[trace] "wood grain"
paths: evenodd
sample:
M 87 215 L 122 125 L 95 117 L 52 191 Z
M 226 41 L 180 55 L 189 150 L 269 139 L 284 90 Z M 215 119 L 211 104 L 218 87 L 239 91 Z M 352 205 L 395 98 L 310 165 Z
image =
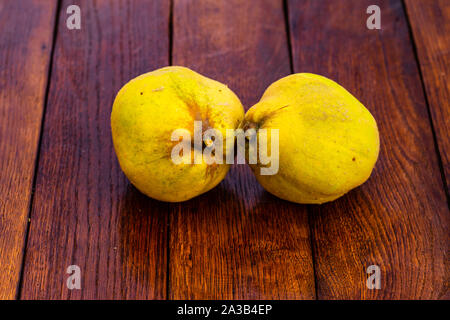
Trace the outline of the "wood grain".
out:
M 443 168 L 446 179 L 447 192 L 449 193 L 450 179 L 450 82 L 447 78 L 450 77 L 450 2 L 445 0 L 429 1 L 413 1 L 407 0 L 405 3 L 416 46 L 422 74 L 425 86 L 437 140 L 443 165 Z
M 446 253 L 448 249 L 449 213 L 439 168 L 418 68 L 408 31 L 405 15 L 400 1 L 378 1 L 381 11 L 381 30 L 367 30 L 366 25 L 366 9 L 373 1 L 340 1 L 338 10 L 335 1 L 302 1 L 290 0 L 288 4 L 295 72 L 311 72 L 321 74 L 337 81 L 363 102 L 373 114 L 379 126 L 381 141 L 380 156 L 372 176 L 368 182 L 337 201 L 320 206 L 310 206 L 308 210 L 312 231 L 318 299 L 425 299 L 444 298 L 448 293 L 446 285 Z M 367 267 L 374 264 L 381 267 L 381 290 L 370 290 L 366 288 Z
M 213 190 L 190 201 L 179 205 L 171 205 L 169 299 L 258 299 L 315 298 L 314 279 L 306 208 L 281 201 L 270 195 L 259 186 L 249 169 L 242 165 L 236 165 L 221 184 Z M 173 64 L 186 66 L 226 84 L 237 93 L 246 108 L 257 102 L 267 86 L 277 79 L 290 73 L 289 55 L 282 1 L 258 1 L 257 4 L 250 1 L 203 1 L 175 0 L 173 14 Z
M 163 299 L 166 293 L 167 245 L 167 205 L 147 198 L 131 186 L 119 168 L 113 149 L 110 130 L 110 113 L 115 94 L 124 83 L 137 75 L 168 64 L 169 50 L 169 1 L 75 1 L 81 8 L 81 30 L 70 30 L 66 28 L 66 7 L 74 2 L 66 0 L 62 3 L 54 56 L 53 69 L 43 135 L 25 264 L 22 294 L 21 299 L 111 299 L 116 298 Z M 68 290 L 66 268 L 71 265 L 78 265 L 81 269 L 81 290 Z
M 55 19 L 56 1 L 16 1 L 10 0 L 0 2 L 0 166 L 0 299 L 13 299 L 17 294 L 25 242 L 29 209 L 38 143 L 44 104 Z

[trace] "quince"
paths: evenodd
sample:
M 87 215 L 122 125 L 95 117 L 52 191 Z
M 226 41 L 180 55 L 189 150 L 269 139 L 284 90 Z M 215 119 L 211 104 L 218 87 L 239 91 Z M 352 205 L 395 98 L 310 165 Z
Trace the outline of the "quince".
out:
M 290 75 L 275 82 L 268 87 L 260 101 L 246 112 L 243 129 L 254 128 L 258 137 L 261 129 L 279 129 L 279 168 L 277 173 L 272 175 L 262 175 L 260 168 L 266 166 L 258 162 L 250 165 L 258 181 L 269 192 L 280 198 L 294 202 L 319 204 L 337 199 L 352 189 L 364 183 L 370 177 L 379 153 L 379 135 L 376 121 L 368 110 L 353 96 L 346 90 L 335 82 L 322 76 L 306 73 Z M 274 150 L 274 146 L 267 147 Z
M 243 120 L 244 110 L 238 97 L 225 85 L 201 75 L 185 67 L 170 66 L 162 68 L 139 76 L 122 87 L 115 98 L 111 116 L 111 127 L 114 146 L 121 168 L 133 185 L 145 194 L 155 199 L 172 202 L 185 201 L 210 190 L 223 180 L 229 169 L 229 164 L 208 161 L 203 157 L 203 152 L 208 143 L 204 144 L 203 133 L 209 129 L 218 130 L 225 138 L 227 129 L 237 129 Z M 190 138 L 194 140 L 195 123 L 200 124 L 201 145 L 189 142 L 188 149 L 182 149 L 181 164 L 173 160 L 173 150 L 180 141 L 172 139 L 174 131 L 181 130 Z M 233 151 L 229 144 L 223 142 L 223 158 Z

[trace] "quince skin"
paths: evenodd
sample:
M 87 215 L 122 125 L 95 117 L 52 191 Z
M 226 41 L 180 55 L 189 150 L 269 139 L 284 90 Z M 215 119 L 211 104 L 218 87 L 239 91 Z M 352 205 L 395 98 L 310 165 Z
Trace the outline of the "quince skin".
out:
M 371 174 L 379 153 L 379 135 L 376 122 L 370 112 L 353 96 L 336 82 L 315 74 L 301 73 L 290 75 L 275 82 L 267 88 L 260 101 L 246 112 L 243 129 L 252 128 L 259 129 L 279 129 L 279 169 L 276 175 L 261 175 L 261 163 L 250 165 L 258 181 L 269 192 L 283 199 L 299 203 L 314 203 L 319 204 L 337 199 L 349 191 L 365 182 Z
M 183 154 L 183 159 L 192 162 L 175 164 L 172 158 L 172 149 L 180 142 L 171 140 L 172 133 L 178 129 L 186 129 L 193 140 L 194 133 L 194 121 L 200 121 L 203 132 L 212 128 L 221 132 L 225 140 L 226 129 L 235 129 L 243 122 L 244 110 L 238 97 L 225 85 L 201 75 L 185 67 L 170 66 L 162 68 L 139 76 L 122 87 L 114 101 L 111 117 L 111 127 L 114 146 L 121 168 L 133 185 L 145 194 L 155 199 L 172 202 L 185 201 L 210 190 L 223 180 L 229 169 L 229 164 L 212 163 L 208 164 L 202 156 L 200 163 L 194 163 L 194 158 L 201 157 L 205 146 L 191 148 L 189 154 Z M 224 142 L 224 159 L 229 149 Z

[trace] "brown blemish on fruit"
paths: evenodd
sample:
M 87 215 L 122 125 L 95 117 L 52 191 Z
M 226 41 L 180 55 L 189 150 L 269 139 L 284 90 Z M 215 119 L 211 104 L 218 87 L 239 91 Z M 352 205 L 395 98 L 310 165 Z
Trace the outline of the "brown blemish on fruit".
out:
M 210 181 L 212 181 L 215 177 L 219 169 L 219 167 L 216 163 L 212 163 L 214 164 L 209 165 L 206 167 L 206 171 L 205 176 L 209 178 Z
M 257 130 L 258 130 L 263 127 L 264 127 L 265 122 L 269 120 L 279 112 L 284 109 L 290 106 L 288 105 L 286 105 L 274 110 L 269 113 L 265 115 L 260 119 L 259 119 L 258 123 L 256 123 L 254 128 Z

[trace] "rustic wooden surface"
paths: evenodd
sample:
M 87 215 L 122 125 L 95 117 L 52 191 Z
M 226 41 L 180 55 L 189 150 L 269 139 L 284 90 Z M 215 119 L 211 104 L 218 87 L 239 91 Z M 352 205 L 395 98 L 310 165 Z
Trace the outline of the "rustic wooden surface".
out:
M 192 200 L 172 207 L 170 219 L 170 246 L 169 299 L 264 299 L 277 298 L 282 299 L 315 298 L 314 279 L 306 208 L 281 201 L 265 192 L 259 185 L 248 167 L 236 165 L 218 188 Z M 291 73 L 282 1 L 261 0 L 256 7 L 252 2 L 239 0 L 225 1 L 210 0 L 201 2 L 176 0 L 173 13 L 174 23 L 173 64 L 187 66 L 228 85 L 240 98 L 246 109 L 257 102 L 267 86 L 274 81 Z
M 70 30 L 66 28 L 65 10 L 61 10 L 56 41 L 45 121 L 37 177 L 23 276 L 22 299 L 110 299 L 117 298 L 162 299 L 166 297 L 167 205 L 150 199 L 138 193 L 128 182 L 119 169 L 112 146 L 109 120 L 111 108 L 115 94 L 127 80 L 147 71 L 169 63 L 169 6 L 167 2 L 144 1 L 120 2 L 86 0 L 78 2 L 83 14 L 82 30 Z M 66 286 L 66 270 L 69 265 L 79 265 L 82 272 L 82 290 L 69 290 Z M 65 0 L 62 5 L 63 9 L 74 2 Z
M 380 132 L 381 148 L 378 162 L 371 178 L 364 186 L 329 204 L 309 207 L 313 241 L 318 299 L 361 299 L 384 298 L 393 299 L 422 298 L 431 299 L 442 298 L 446 291 L 445 249 L 448 243 L 448 209 L 420 78 L 402 5 L 399 1 L 379 1 L 382 17 L 382 29 L 378 31 L 363 28 L 366 17 L 357 13 L 363 12 L 373 2 L 367 1 L 349 2 L 336 13 L 334 1 L 301 1 L 291 0 L 289 7 L 295 73 L 303 71 L 321 74 L 337 81 L 362 101 L 369 109 L 377 120 Z M 367 267 L 373 264 L 379 265 L 384 276 L 383 290 L 368 290 L 365 283 Z M 315 25 L 308 27 L 308 22 L 313 20 Z
M 0 298 L 41 299 L 210 299 L 219 298 L 316 299 L 414 299 L 449 298 L 446 276 L 449 226 L 448 191 L 448 131 L 449 89 L 448 85 L 449 5 L 443 1 L 380 1 L 382 30 L 366 29 L 366 9 L 372 1 L 295 0 L 227 1 L 202 0 L 144 1 L 67 1 L 5 1 L 0 2 L 0 209 Z M 234 166 L 225 180 L 212 191 L 183 204 L 168 204 L 147 198 L 130 185 L 117 164 L 110 135 L 109 116 L 114 95 L 125 82 L 139 74 L 170 64 L 184 65 L 229 85 L 239 96 L 247 109 L 258 100 L 266 87 L 275 80 L 293 72 L 315 72 L 338 81 L 366 105 L 378 121 L 381 138 L 380 158 L 369 182 L 335 202 L 319 206 L 298 205 L 275 198 L 263 190 L 245 166 Z M 66 7 L 72 3 L 82 7 L 82 30 L 66 29 Z M 373 263 L 381 266 L 381 290 L 366 289 L 366 268 Z M 67 290 L 67 267 L 71 265 L 81 266 L 82 290 Z M 27 227 L 28 213 L 32 221 Z
M 0 299 L 12 299 L 16 297 L 21 271 L 28 220 L 29 209 L 41 123 L 44 108 L 47 83 L 48 71 L 54 26 L 54 17 L 56 10 L 56 1 L 4 1 L 0 2 Z
M 450 1 L 440 0 L 429 2 L 422 1 L 406 0 L 406 6 L 417 49 L 419 60 L 431 113 L 436 137 L 439 148 L 446 180 L 447 192 L 449 192 L 450 180 L 450 155 L 448 151 L 450 147 L 450 82 L 447 78 L 450 74 Z

